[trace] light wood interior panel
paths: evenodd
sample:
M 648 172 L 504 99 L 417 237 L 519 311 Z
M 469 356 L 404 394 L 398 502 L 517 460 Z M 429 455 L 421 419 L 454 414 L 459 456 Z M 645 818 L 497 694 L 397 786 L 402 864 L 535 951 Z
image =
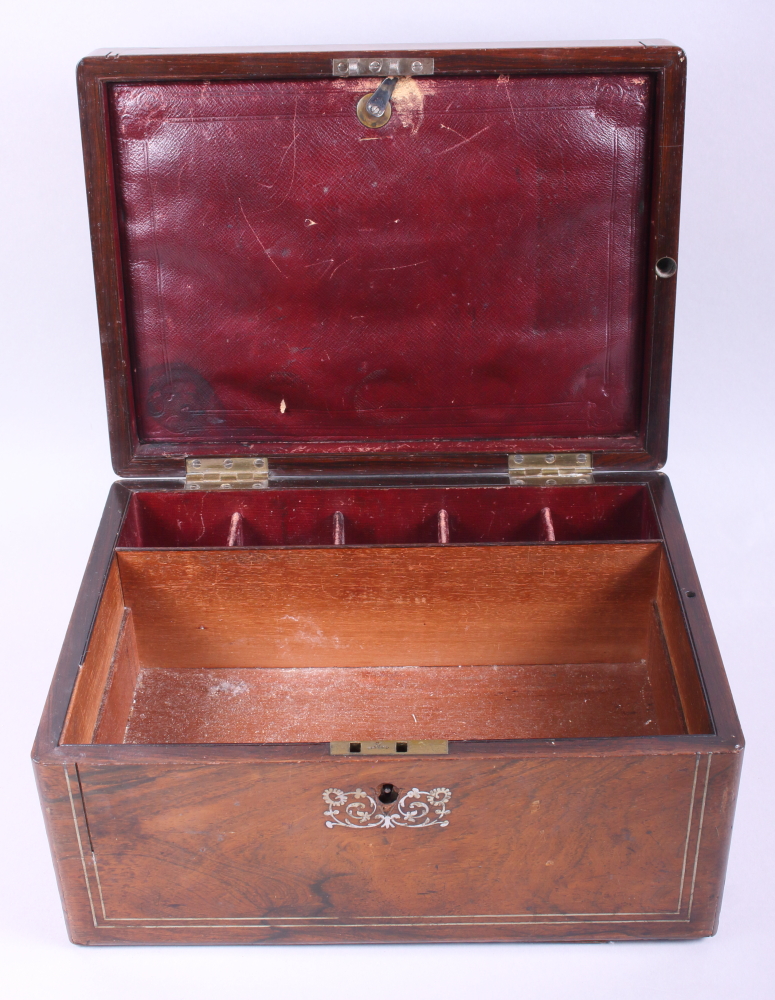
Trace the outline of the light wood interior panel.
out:
M 126 609 L 122 623 L 98 721 L 95 729 L 94 742 L 119 744 L 125 741 L 125 731 L 135 696 L 139 667 L 132 613 L 130 609 Z
M 124 616 L 125 605 L 117 562 L 114 560 L 108 575 L 84 661 L 79 671 L 60 740 L 64 744 L 75 744 L 88 743 L 92 740 L 99 715 L 104 692 L 114 658 Z
M 661 552 L 659 543 L 632 544 L 475 547 L 173 551 L 120 551 L 118 557 L 126 601 L 134 613 L 138 655 L 143 666 L 207 668 L 221 667 L 370 666 L 630 662 L 647 657 L 651 599 L 655 592 Z
M 713 729 L 690 641 L 678 596 L 667 559 L 663 558 L 659 571 L 657 597 L 657 605 L 675 680 L 689 734 L 713 733 Z
M 657 606 L 654 600 L 651 609 L 649 636 L 649 649 L 647 658 L 649 687 L 654 700 L 655 712 L 659 720 L 660 733 L 686 733 L 687 729 L 667 647 Z
M 69 743 L 316 742 L 369 739 L 502 739 L 664 735 L 710 731 L 710 721 L 673 582 L 659 543 L 477 547 L 119 551 L 108 578 L 86 658 L 77 682 L 63 737 Z
M 656 705 L 646 661 L 634 663 L 534 665 L 515 666 L 296 668 L 241 669 L 149 668 L 142 671 L 126 733 L 127 743 L 227 743 L 318 742 L 364 740 L 565 738 L 590 736 L 634 736 L 685 732 L 681 721 L 663 719 Z

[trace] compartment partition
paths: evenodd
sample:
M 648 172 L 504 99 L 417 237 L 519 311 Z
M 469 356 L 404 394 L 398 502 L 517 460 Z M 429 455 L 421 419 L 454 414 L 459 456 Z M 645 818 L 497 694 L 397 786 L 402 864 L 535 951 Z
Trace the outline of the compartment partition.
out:
M 245 548 L 144 550 L 127 548 L 117 552 L 87 658 L 75 689 L 63 736 L 63 743 L 309 743 L 370 739 L 474 740 L 662 735 L 713 731 L 661 542 L 541 545 L 448 545 L 364 547 Z
M 308 488 L 226 491 L 148 491 L 134 494 L 119 541 L 121 547 L 219 547 L 229 545 L 261 546 L 280 545 L 484 543 L 655 540 L 662 538 L 647 487 L 642 484 L 619 483 L 576 487 L 458 487 Z M 233 526 L 239 514 L 239 541 Z

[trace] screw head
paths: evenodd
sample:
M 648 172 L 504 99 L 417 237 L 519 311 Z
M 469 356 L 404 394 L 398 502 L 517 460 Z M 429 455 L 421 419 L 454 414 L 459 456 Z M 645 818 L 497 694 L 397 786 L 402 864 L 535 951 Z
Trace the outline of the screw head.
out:
M 523 464 L 524 460 L 524 455 L 518 454 L 513 456 L 513 460 L 514 464 Z
M 254 460 L 254 465 L 257 467 L 263 467 L 264 463 L 264 459 L 258 458 Z
M 550 478 L 546 480 L 546 485 L 549 486 L 556 486 L 558 482 L 554 479 Z
M 193 459 L 191 463 L 192 467 L 196 468 L 200 468 L 202 463 L 200 459 L 196 458 L 194 459 Z
M 379 73 L 382 65 L 381 60 L 372 60 L 369 64 L 369 70 L 374 73 Z
M 233 460 L 229 458 L 228 458 L 224 460 L 223 464 L 226 469 L 229 469 L 233 467 Z
M 337 71 L 343 73 L 347 71 L 348 65 L 346 61 L 339 61 L 337 64 Z
M 413 73 L 418 73 L 422 72 L 423 68 L 423 63 L 419 61 L 414 61 L 411 65 L 411 69 Z
M 556 456 L 553 454 L 548 454 L 545 456 L 545 460 L 547 464 L 554 464 L 556 460 Z

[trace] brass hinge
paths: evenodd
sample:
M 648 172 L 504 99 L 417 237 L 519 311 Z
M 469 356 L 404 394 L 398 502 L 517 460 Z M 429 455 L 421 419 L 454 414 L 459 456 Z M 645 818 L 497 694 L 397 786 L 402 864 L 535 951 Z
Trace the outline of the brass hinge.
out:
M 594 482 L 592 471 L 592 456 L 588 453 L 544 453 L 540 454 L 513 454 L 508 456 L 509 481 L 513 485 L 534 485 L 545 486 L 587 484 Z
M 269 468 L 267 458 L 241 457 L 233 458 L 190 458 L 186 460 L 186 475 L 185 488 L 191 490 L 244 489 L 259 489 L 268 487 Z

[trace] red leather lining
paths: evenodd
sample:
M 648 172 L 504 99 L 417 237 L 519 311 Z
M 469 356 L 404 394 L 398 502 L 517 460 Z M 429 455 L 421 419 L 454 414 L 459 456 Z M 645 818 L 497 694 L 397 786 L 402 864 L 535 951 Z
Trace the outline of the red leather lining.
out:
M 358 80 L 276 81 L 113 85 L 110 100 L 135 401 L 140 442 L 170 442 L 170 455 L 187 453 L 187 446 L 239 442 L 284 451 L 318 442 L 347 451 L 400 442 L 483 441 L 530 437 L 593 440 L 636 434 L 639 420 L 652 89 L 649 76 L 631 75 L 421 79 L 398 84 L 389 125 L 371 132 L 355 118 L 355 101 L 379 82 Z
M 550 510 L 557 541 L 657 540 L 662 536 L 651 507 L 648 489 L 639 484 L 597 484 L 586 487 L 482 487 L 358 489 L 312 488 L 194 492 L 177 490 L 133 493 L 118 545 L 130 547 L 226 546 L 234 513 L 241 515 L 238 545 L 331 545 L 334 541 L 334 514 L 342 513 L 345 544 L 425 544 L 438 542 L 438 513 L 447 511 L 448 542 L 491 543 L 546 541 L 543 510 Z

